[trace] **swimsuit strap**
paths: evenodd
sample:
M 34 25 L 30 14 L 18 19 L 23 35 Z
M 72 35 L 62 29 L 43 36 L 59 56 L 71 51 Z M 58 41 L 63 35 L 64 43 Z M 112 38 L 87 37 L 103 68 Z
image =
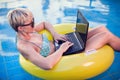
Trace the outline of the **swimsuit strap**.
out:
M 42 44 L 40 46 L 30 41 L 25 40 L 17 36 L 19 40 L 20 39 L 23 40 L 23 41 L 31 43 L 36 46 L 40 48 L 41 50 L 40 49 L 40 54 L 45 57 L 47 57 L 50 52 L 50 48 L 49 41 L 44 33 L 43 35 L 42 33 Z
M 40 44 L 40 46 L 39 46 L 33 42 L 25 40 L 17 36 L 16 35 L 17 38 L 16 37 L 16 41 L 17 43 L 17 39 L 23 40 L 23 41 L 28 42 L 40 48 L 41 49 L 42 49 Z

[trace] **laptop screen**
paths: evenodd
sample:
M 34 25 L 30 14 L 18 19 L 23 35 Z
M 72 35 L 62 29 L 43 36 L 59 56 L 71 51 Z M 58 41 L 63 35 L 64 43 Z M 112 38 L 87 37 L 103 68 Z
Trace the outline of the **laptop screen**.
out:
M 88 22 L 79 10 L 78 9 L 77 16 L 76 27 L 76 31 L 74 32 L 78 32 L 82 39 L 84 43 L 84 47 L 86 43 L 88 30 L 89 24 Z

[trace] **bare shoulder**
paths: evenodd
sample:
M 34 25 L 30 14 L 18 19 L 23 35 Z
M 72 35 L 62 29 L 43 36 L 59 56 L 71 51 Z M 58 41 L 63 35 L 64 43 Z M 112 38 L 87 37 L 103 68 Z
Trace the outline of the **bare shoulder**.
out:
M 35 25 L 34 29 L 38 32 L 44 29 L 44 22 L 42 22 L 38 23 L 37 25 Z
M 20 53 L 26 58 L 32 54 L 30 53 L 36 53 L 36 52 L 33 47 L 33 45 L 32 47 L 29 43 L 23 42 L 18 42 L 17 45 L 17 47 Z

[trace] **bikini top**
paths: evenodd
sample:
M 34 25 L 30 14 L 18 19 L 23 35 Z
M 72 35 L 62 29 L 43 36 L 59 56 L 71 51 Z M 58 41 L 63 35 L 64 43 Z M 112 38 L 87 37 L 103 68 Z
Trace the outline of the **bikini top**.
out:
M 40 54 L 45 57 L 47 57 L 50 52 L 50 43 L 48 39 L 44 33 L 42 36 L 43 41 L 42 42 Z
M 24 41 L 31 43 L 35 45 L 40 48 L 40 54 L 45 57 L 47 57 L 49 55 L 50 51 L 50 43 L 48 39 L 45 34 L 42 34 L 42 45 L 39 45 L 39 46 L 36 44 L 32 42 L 25 40 Z M 22 40 L 24 39 L 18 38 Z

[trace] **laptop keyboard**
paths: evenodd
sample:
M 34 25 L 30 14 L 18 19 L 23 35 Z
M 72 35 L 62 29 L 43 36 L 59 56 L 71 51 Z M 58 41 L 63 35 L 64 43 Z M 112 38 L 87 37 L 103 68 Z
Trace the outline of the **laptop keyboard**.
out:
M 80 47 L 76 38 L 74 35 L 75 34 L 67 34 L 68 41 L 69 41 L 71 42 L 75 44 L 71 47 L 70 46 L 71 50 L 75 51 L 73 50 L 78 50 L 79 48 L 77 47 Z
M 75 54 L 76 52 L 83 51 L 83 47 L 82 47 L 80 42 L 78 40 L 76 35 L 74 34 L 76 33 L 68 33 L 70 34 L 66 34 L 66 35 L 68 39 L 68 41 L 72 42 L 73 43 L 75 44 L 69 48 L 63 55 Z M 58 41 L 58 43 L 54 42 L 56 43 L 54 43 L 56 47 L 56 50 L 59 49 L 60 45 L 66 41 Z M 56 44 L 57 44 L 57 45 L 56 46 Z

